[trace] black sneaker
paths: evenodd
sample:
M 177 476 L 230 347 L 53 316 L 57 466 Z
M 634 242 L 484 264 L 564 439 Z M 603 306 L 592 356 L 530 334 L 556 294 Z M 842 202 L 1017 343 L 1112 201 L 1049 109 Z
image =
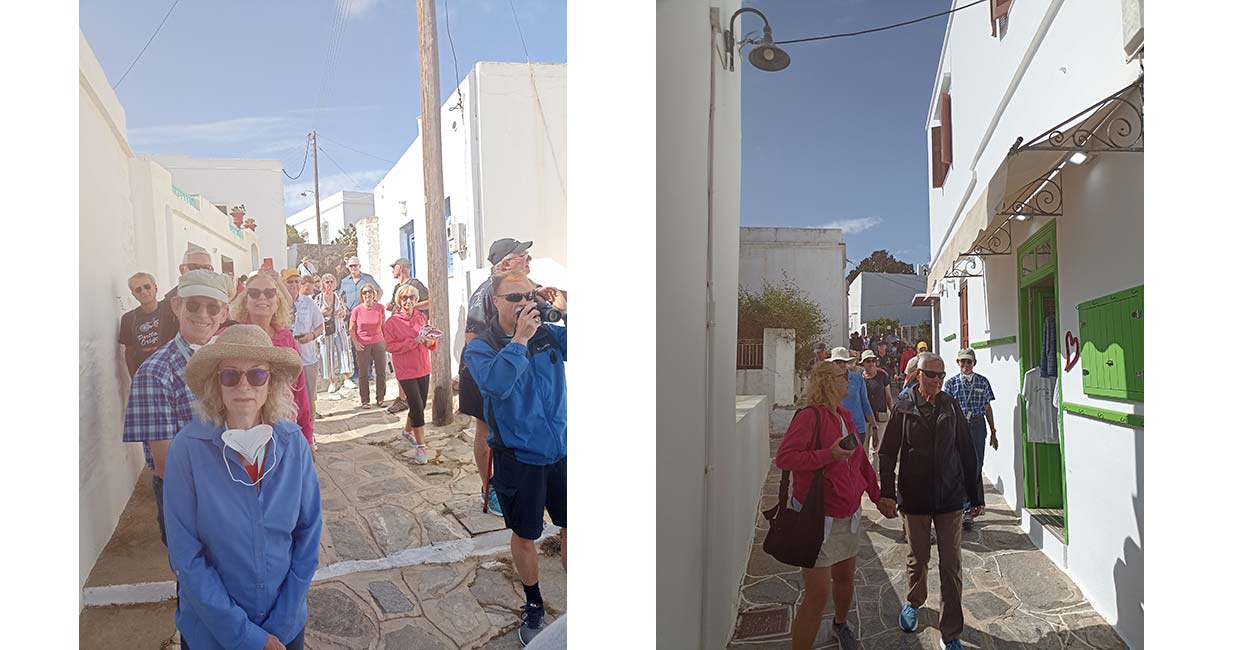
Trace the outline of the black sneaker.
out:
M 544 607 L 540 605 L 535 605 L 527 603 L 523 607 L 521 615 L 522 624 L 518 631 L 518 637 L 523 648 L 538 635 L 543 629 L 543 620 L 545 612 Z
M 857 650 L 859 646 L 856 638 L 853 632 L 846 623 L 837 625 L 832 620 L 832 629 L 839 642 L 839 646 L 840 650 Z
M 408 410 L 409 406 L 404 400 L 398 398 L 393 401 L 387 410 L 388 413 L 393 414 Z

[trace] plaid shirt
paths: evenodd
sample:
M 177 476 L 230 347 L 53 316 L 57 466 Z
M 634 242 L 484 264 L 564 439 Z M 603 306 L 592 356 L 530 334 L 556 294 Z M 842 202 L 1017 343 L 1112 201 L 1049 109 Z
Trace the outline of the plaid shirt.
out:
M 988 380 L 983 376 L 974 372 L 972 382 L 965 381 L 962 374 L 948 379 L 944 385 L 944 390 L 953 396 L 960 405 L 966 419 L 970 421 L 985 416 L 987 403 L 996 399 Z
M 192 420 L 195 397 L 185 383 L 185 368 L 192 351 L 187 342 L 178 334 L 170 342 L 151 355 L 139 368 L 133 379 L 124 418 L 122 442 L 142 442 L 147 466 L 154 471 L 154 464 L 149 441 L 171 440 L 183 426 Z

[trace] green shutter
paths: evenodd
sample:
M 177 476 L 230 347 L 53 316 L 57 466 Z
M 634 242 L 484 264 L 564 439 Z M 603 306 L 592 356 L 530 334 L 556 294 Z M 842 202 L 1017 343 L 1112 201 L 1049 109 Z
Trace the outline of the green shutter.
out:
M 1079 329 L 1084 392 L 1088 395 L 1143 402 L 1143 287 L 1139 287 L 1104 296 L 1078 305 Z

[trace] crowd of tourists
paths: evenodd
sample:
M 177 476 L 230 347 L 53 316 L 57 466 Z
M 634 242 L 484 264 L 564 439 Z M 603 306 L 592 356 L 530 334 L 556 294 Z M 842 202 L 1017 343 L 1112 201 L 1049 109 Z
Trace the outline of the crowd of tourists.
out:
M 772 522 L 764 547 L 779 560 L 801 567 L 806 596 L 793 621 L 793 649 L 812 648 L 829 601 L 833 605 L 831 626 L 841 650 L 861 647 L 846 618 L 853 603 L 854 577 L 861 536 L 861 498 L 866 495 L 884 518 L 901 517 L 908 550 L 908 589 L 901 609 L 890 613 L 904 632 L 916 632 L 920 608 L 926 603 L 931 546 L 938 547 L 941 594 L 939 629 L 943 648 L 960 650 L 963 631 L 961 537 L 984 512 L 982 473 L 988 430 L 990 447 L 999 449 L 991 404 L 995 397 L 988 380 L 974 371 L 976 351 L 965 347 L 956 355 L 960 373 L 948 379 L 944 361 L 923 342 L 900 352 L 883 336 L 860 342 L 851 348 L 817 345 L 807 369 L 803 407 L 794 415 L 773 462 L 786 473 L 778 505 L 765 513 Z M 786 480 L 791 476 L 791 499 L 787 501 Z
M 140 271 L 129 278 L 128 287 L 140 306 L 122 315 L 118 336 L 132 381 L 124 417 L 122 440 L 141 443 L 152 480 L 159 529 L 177 584 L 176 624 L 184 648 L 252 648 L 300 650 L 304 645 L 308 590 L 317 566 L 321 521 L 314 429 L 319 380 L 329 394 L 356 387 L 362 408 L 385 407 L 387 372 L 392 369 L 400 391 L 389 412 L 408 411 L 402 430 L 418 464 L 427 464 L 425 413 L 432 369 L 430 354 L 443 334 L 428 321 L 429 293 L 403 256 L 390 266 L 396 285 L 386 306 L 379 285 L 354 256 L 333 273 L 320 274 L 308 260 L 279 274 L 267 269 L 234 282 L 216 271 L 206 250 L 191 246 L 182 259 L 177 286 L 160 298 L 154 275 Z M 488 255 L 493 275 L 471 295 L 460 383 L 460 412 L 475 418 L 475 458 L 482 481 L 483 510 L 503 517 L 511 536 L 511 553 L 526 596 L 518 636 L 524 646 L 543 630 L 544 607 L 539 585 L 536 541 L 542 536 L 544 511 L 561 531 L 561 561 L 566 566 L 567 453 L 566 434 L 567 291 L 535 285 L 528 277 L 531 243 L 505 238 L 493 243 Z

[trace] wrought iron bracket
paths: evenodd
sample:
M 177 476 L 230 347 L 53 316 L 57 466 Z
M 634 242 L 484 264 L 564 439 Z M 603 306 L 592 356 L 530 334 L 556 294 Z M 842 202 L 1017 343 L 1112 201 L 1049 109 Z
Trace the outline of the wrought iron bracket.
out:
M 1063 194 L 1056 169 L 1028 183 L 1015 193 L 1016 197 L 1008 205 L 1003 205 L 995 212 L 995 216 L 1055 217 L 1062 216 Z
M 1106 152 L 1143 153 L 1144 137 L 1143 104 L 1143 76 L 1128 86 L 1071 117 L 1026 143 L 1019 137 L 1009 151 L 1009 155 L 1026 150 L 1097 153 Z M 1102 121 L 1091 128 L 1086 127 L 1095 115 L 1103 115 Z M 1126 97 L 1135 87 L 1137 93 L 1136 102 Z M 1068 128 L 1085 114 L 1090 115 L 1076 127 Z
M 944 278 L 959 278 L 982 277 L 982 261 L 980 257 L 967 254 L 958 258 L 949 271 L 944 274 Z
M 1004 220 L 1000 226 L 988 232 L 965 254 L 971 256 L 991 256 L 1012 254 L 1012 241 L 1010 220 Z

